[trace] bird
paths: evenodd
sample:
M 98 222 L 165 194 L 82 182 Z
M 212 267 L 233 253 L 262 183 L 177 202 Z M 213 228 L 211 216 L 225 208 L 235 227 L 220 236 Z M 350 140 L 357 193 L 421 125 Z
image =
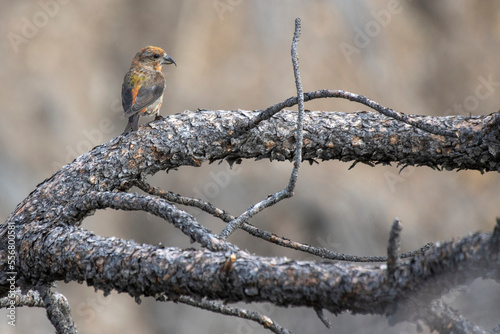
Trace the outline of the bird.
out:
M 147 116 L 156 115 L 155 120 L 161 118 L 160 114 L 160 110 L 163 100 L 163 95 L 166 85 L 165 77 L 161 71 L 163 65 L 173 64 L 177 66 L 175 60 L 162 49 L 154 46 L 147 46 L 137 53 L 133 59 L 129 70 L 125 75 L 122 87 L 122 104 L 125 115 L 128 119 L 128 123 L 123 134 L 138 130 L 138 121 L 140 116 Z

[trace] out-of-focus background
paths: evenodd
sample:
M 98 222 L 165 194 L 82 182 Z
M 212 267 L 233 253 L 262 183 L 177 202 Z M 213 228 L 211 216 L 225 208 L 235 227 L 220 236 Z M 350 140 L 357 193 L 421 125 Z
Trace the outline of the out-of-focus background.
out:
M 179 65 L 163 67 L 168 81 L 162 112 L 163 116 L 196 109 L 262 109 L 296 94 L 289 51 L 296 17 L 301 17 L 303 30 L 299 48 L 303 90 L 342 89 L 365 95 L 386 106 L 410 114 L 438 115 L 495 113 L 500 107 L 500 2 L 459 1 L 244 1 L 240 0 L 182 1 L 115 1 L 42 0 L 38 1 L 0 1 L 0 110 L 0 216 L 5 218 L 36 185 L 79 155 L 120 134 L 125 127 L 120 100 L 121 82 L 136 52 L 148 44 L 163 47 Z M 428 168 L 405 168 L 400 174 L 395 166 L 358 166 L 348 171 L 350 163 L 331 161 L 302 167 L 295 196 L 251 219 L 255 225 L 299 241 L 345 253 L 361 255 L 385 255 L 387 234 L 395 216 L 403 220 L 402 251 L 414 250 L 427 242 L 445 240 L 479 230 L 490 231 L 500 213 L 500 176 L 496 173 L 434 171 Z M 107 297 L 85 285 L 58 283 L 59 290 L 67 296 L 80 333 L 268 333 L 249 321 L 218 315 L 186 306 L 145 299 L 138 305 L 127 295 L 113 293 Z M 232 170 L 225 163 L 183 168 L 149 178 L 154 184 L 187 196 L 201 197 L 237 215 L 257 201 L 285 186 L 292 166 L 289 162 L 246 161 Z M 99 234 L 187 248 L 192 246 L 182 233 L 149 214 L 105 210 L 85 220 L 82 226 Z M 499 322 L 500 287 L 488 281 L 477 281 L 472 286 L 450 292 L 443 299 L 471 320 L 489 329 Z M 385 317 L 343 314 L 338 316 L 329 315 L 336 333 L 417 333 L 416 324 L 402 323 L 390 328 Z M 321 324 L 312 309 L 298 308 L 286 309 L 265 305 L 239 305 L 260 311 L 296 333 L 332 333 Z M 0 320 L 1 333 L 53 333 L 43 309 L 17 309 L 17 327 L 9 327 L 5 315 Z M 306 255 L 272 246 L 238 231 L 229 239 L 243 248 L 261 255 L 284 256 L 294 259 L 312 259 Z M 367 108 L 350 102 L 330 99 L 306 103 L 307 109 L 348 112 Z M 219 233 L 223 224 L 196 211 L 190 210 L 202 224 Z

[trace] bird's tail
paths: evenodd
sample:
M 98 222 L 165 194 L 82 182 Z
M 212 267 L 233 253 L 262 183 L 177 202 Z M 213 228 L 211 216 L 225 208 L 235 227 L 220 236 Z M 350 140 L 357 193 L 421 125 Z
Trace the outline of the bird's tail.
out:
M 129 117 L 128 123 L 123 133 L 124 134 L 125 134 L 132 131 L 137 131 L 138 129 L 138 125 L 139 115 L 137 114 Z

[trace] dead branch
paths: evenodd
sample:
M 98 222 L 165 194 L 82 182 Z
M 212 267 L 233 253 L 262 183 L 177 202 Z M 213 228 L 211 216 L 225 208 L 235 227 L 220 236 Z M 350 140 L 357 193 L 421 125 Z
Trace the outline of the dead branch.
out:
M 256 256 L 240 250 L 236 252 L 163 248 L 116 238 L 105 238 L 73 226 L 58 226 L 49 230 L 29 223 L 19 249 L 20 264 L 17 283 L 24 287 L 34 286 L 40 282 L 52 282 L 58 280 L 84 282 L 107 293 L 113 290 L 126 293 L 134 297 L 163 295 L 175 301 L 181 295 L 230 302 L 268 302 L 285 306 L 311 306 L 328 310 L 334 314 L 346 311 L 355 313 L 391 315 L 398 310 L 398 305 L 409 300 L 418 292 L 418 300 L 425 305 L 452 287 L 468 283 L 479 277 L 499 280 L 499 256 L 492 234 L 480 233 L 431 247 L 428 251 L 411 259 L 401 261 L 391 280 L 387 280 L 387 264 L 363 266 L 346 263 L 303 261 L 294 261 Z M 0 269 L 5 270 L 5 262 L 3 256 L 0 260 Z M 454 277 L 451 284 L 447 277 Z M 229 261 L 233 263 L 229 266 L 225 265 Z
M 57 219 L 66 206 L 75 199 L 92 191 L 101 191 L 129 190 L 134 181 L 144 175 L 152 175 L 162 170 L 168 170 L 186 166 L 199 166 L 205 161 L 227 160 L 232 162 L 248 159 L 292 160 L 295 144 L 296 112 L 284 111 L 239 137 L 231 138 L 231 134 L 259 113 L 248 111 L 220 111 L 187 112 L 170 116 L 126 136 L 119 136 L 79 157 L 43 182 L 20 204 L 7 220 L 18 223 L 42 219 Z M 309 161 L 341 160 L 374 164 L 395 162 L 400 165 L 427 166 L 438 169 L 466 169 L 486 171 L 500 171 L 500 117 L 498 113 L 474 117 L 454 116 L 437 117 L 425 116 L 413 116 L 414 118 L 437 126 L 446 126 L 460 135 L 459 139 L 433 135 L 375 113 L 363 111 L 352 113 L 310 111 L 304 114 L 304 132 L 303 159 Z M 86 213 L 80 217 L 75 217 L 67 223 L 75 224 L 85 217 Z
M 168 201 L 200 207 L 232 224 L 223 235 L 238 227 L 276 243 L 293 247 L 321 256 L 340 258 L 324 249 L 315 249 L 257 229 L 245 221 L 266 205 L 291 196 L 301 161 L 336 160 L 366 163 L 370 165 L 396 163 L 401 166 L 415 165 L 447 170 L 474 169 L 483 172 L 500 170 L 500 115 L 435 117 L 406 115 L 384 107 L 363 96 L 343 91 L 324 90 L 302 93 L 296 50 L 300 25 L 297 20 L 294 41 L 293 63 L 298 95 L 261 111 L 223 110 L 186 112 L 155 121 L 135 132 L 117 137 L 79 157 L 37 186 L 0 227 L 0 270 L 7 274 L 0 276 L 0 306 L 44 306 L 58 333 L 76 333 L 66 298 L 51 290 L 52 283 L 62 280 L 84 282 L 107 294 L 114 290 L 137 298 L 152 296 L 160 300 L 180 301 L 217 312 L 251 319 L 276 332 L 288 332 L 264 315 L 226 306 L 220 303 L 245 302 L 269 302 L 279 306 L 300 306 L 313 308 L 323 323 L 329 325 L 323 309 L 335 314 L 345 312 L 387 315 L 391 322 L 422 319 L 430 328 L 442 331 L 451 328 L 458 333 L 481 332 L 479 328 L 435 299 L 451 288 L 468 283 L 479 277 L 499 280 L 499 221 L 493 233 L 478 233 L 456 240 L 427 246 L 409 254 L 399 255 L 401 225 L 395 220 L 388 244 L 388 256 L 379 258 L 387 262 L 375 266 L 336 262 L 292 261 L 282 258 L 270 258 L 249 254 L 205 228 L 193 217 Z M 233 217 L 223 210 L 196 199 L 189 199 L 153 187 L 144 182 L 144 176 L 185 166 L 200 166 L 203 162 L 224 161 L 240 163 L 245 159 L 291 160 L 295 164 L 285 192 L 264 200 L 239 217 Z M 159 247 L 116 238 L 106 238 L 80 228 L 83 219 L 94 212 L 106 208 L 121 210 L 139 210 L 151 213 L 171 223 L 191 240 L 202 246 L 201 250 Z M 338 112 L 304 111 L 303 102 L 319 98 L 344 98 L 367 105 L 380 113 L 361 111 L 350 114 Z M 147 195 L 127 193 L 135 185 L 146 191 Z M 38 297 L 29 299 L 24 293 L 29 290 L 38 291 Z M 299 104 L 299 113 L 283 110 Z
M 239 216 L 228 223 L 221 233 L 221 237 L 226 238 L 236 229 L 238 228 L 250 218 L 266 208 L 276 204 L 282 200 L 293 196 L 293 192 L 298 178 L 298 174 L 302 161 L 303 132 L 304 104 L 304 97 L 300 75 L 298 59 L 298 51 L 297 51 L 301 28 L 300 21 L 298 17 L 295 21 L 295 30 L 292 44 L 291 53 L 297 93 L 298 109 L 296 136 L 295 141 L 296 141 L 293 162 L 293 168 L 290 176 L 288 185 L 282 190 L 268 197 L 254 205 Z

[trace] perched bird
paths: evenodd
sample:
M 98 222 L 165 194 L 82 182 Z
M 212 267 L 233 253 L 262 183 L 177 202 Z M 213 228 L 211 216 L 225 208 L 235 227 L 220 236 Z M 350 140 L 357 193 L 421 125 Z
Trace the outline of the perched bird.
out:
M 164 76 L 161 71 L 164 64 L 176 64 L 174 60 L 165 51 L 158 47 L 151 46 L 147 46 L 136 54 L 132 61 L 130 69 L 125 76 L 122 88 L 122 104 L 126 117 L 129 117 L 128 123 L 123 134 L 138 130 L 138 121 L 140 116 L 151 115 L 156 115 L 156 119 L 160 117 L 159 112 L 162 104 L 164 91 L 166 85 Z

